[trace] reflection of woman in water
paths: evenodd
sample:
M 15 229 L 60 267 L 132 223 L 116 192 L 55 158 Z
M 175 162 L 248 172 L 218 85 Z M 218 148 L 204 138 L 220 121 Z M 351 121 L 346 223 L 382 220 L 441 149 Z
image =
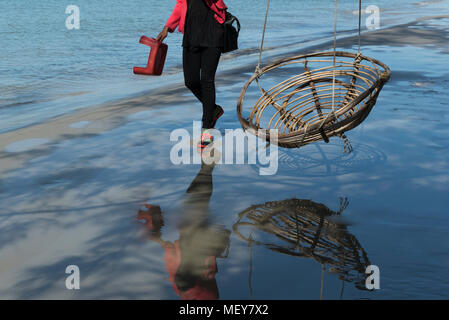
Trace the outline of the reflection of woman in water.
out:
M 207 300 L 218 299 L 218 289 L 215 277 L 217 270 L 216 258 L 226 258 L 229 247 L 229 241 L 230 231 L 218 226 L 212 226 L 208 221 L 208 207 L 210 198 L 212 194 L 212 173 L 214 165 L 207 165 L 203 163 L 200 171 L 187 190 L 187 195 L 184 202 L 183 213 L 184 219 L 179 231 L 181 237 L 173 243 L 161 239 L 161 228 L 163 224 L 163 219 L 160 207 L 146 204 L 144 210 L 139 210 L 138 219 L 145 221 L 145 225 L 151 232 L 151 239 L 161 244 L 165 251 L 165 265 L 169 275 L 169 279 L 177 295 L 186 300 Z

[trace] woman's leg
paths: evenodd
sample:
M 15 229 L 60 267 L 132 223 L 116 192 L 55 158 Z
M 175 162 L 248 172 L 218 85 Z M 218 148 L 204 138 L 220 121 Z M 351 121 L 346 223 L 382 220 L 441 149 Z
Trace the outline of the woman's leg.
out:
M 207 129 L 212 128 L 214 123 L 213 116 L 216 106 L 215 102 L 216 98 L 215 91 L 215 75 L 221 54 L 221 50 L 218 48 L 203 48 L 196 50 L 191 50 L 187 48 L 183 48 L 183 65 L 185 84 L 203 105 L 203 128 Z
M 183 67 L 185 84 L 188 89 L 190 89 L 200 102 L 202 102 L 201 85 L 200 71 L 201 67 L 201 51 L 194 51 L 187 48 L 183 48 Z
M 214 112 L 216 105 L 215 80 L 215 76 L 221 54 L 221 50 L 218 48 L 202 48 L 201 53 L 201 95 L 201 100 L 203 104 L 203 128 L 208 129 L 213 127 L 214 119 L 213 121 Z

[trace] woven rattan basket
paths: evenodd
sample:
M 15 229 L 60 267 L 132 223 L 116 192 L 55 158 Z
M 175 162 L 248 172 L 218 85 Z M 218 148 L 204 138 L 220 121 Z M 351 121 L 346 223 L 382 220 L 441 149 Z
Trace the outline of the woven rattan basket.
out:
M 335 52 L 335 70 L 333 66 L 334 51 L 308 54 L 286 58 L 265 67 L 251 77 L 242 89 L 237 106 L 237 112 L 239 120 L 244 129 L 263 137 L 268 141 L 273 142 L 282 147 L 295 148 L 321 140 L 328 142 L 330 137 L 339 136 L 345 139 L 344 133 L 358 126 L 368 115 L 372 109 L 383 86 L 390 79 L 390 70 L 386 65 L 379 61 L 360 54 L 339 51 Z M 277 74 L 285 74 L 279 70 L 294 66 L 304 72 L 292 76 L 280 82 L 268 90 L 263 89 L 261 83 L 265 75 L 276 77 Z M 255 104 L 251 106 L 245 106 L 245 96 L 248 89 L 255 81 L 258 85 L 262 94 Z M 270 129 L 278 129 L 278 134 L 277 142 L 270 138 Z

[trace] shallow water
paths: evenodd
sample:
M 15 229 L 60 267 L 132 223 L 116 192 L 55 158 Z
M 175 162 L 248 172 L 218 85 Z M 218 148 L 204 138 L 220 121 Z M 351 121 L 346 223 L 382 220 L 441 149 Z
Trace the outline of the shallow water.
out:
M 231 299 L 448 299 L 449 235 L 448 198 L 449 184 L 449 126 L 446 102 L 449 97 L 449 75 L 447 71 L 447 38 L 441 38 L 440 31 L 448 32 L 448 18 L 415 24 L 412 29 L 433 31 L 420 39 L 429 42 L 419 45 L 404 45 L 395 37 L 383 46 L 363 46 L 363 54 L 378 58 L 392 68 L 392 78 L 384 88 L 372 113 L 359 127 L 347 133 L 355 152 L 344 155 L 342 140 L 332 139 L 330 144 L 318 143 L 294 150 L 280 149 L 279 170 L 275 176 L 259 176 L 259 165 L 217 165 L 213 168 L 197 165 L 175 166 L 169 160 L 170 149 L 169 136 L 173 128 L 185 128 L 191 131 L 192 121 L 197 119 L 199 106 L 190 95 L 174 95 L 169 106 L 155 99 L 150 110 L 130 115 L 110 130 L 95 134 L 83 135 L 88 127 L 102 123 L 81 122 L 75 118 L 69 125 L 80 133 L 61 140 L 24 141 L 10 145 L 9 152 L 0 154 L 1 159 L 26 160 L 24 167 L 4 172 L 0 184 L 0 298 L 58 298 L 67 299 L 100 298 L 179 299 L 170 267 L 165 266 L 164 255 L 177 240 L 185 258 L 183 268 L 191 277 L 209 271 L 210 281 L 202 284 L 211 298 Z M 218 79 L 218 96 L 226 110 L 217 128 L 240 128 L 235 113 L 236 94 L 248 78 L 247 74 L 237 73 Z M 380 267 L 380 291 L 361 290 L 356 284 L 368 263 Z M 303 234 L 318 235 L 325 253 L 311 257 L 307 240 L 288 242 L 279 230 L 288 230 L 296 241 Z M 81 291 L 70 291 L 65 288 L 65 267 L 74 264 L 81 269 Z M 285 222 L 277 227 L 266 223 L 248 227 L 242 224 L 257 207 L 261 215 Z M 144 203 L 160 207 L 162 211 L 146 211 Z M 323 257 L 344 262 L 338 269 L 329 259 L 323 263 Z M 213 266 L 214 256 L 217 263 L 217 271 Z

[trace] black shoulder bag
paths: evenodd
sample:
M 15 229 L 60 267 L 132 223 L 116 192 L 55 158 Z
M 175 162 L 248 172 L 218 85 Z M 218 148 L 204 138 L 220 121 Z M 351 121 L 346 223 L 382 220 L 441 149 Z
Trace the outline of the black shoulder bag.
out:
M 225 53 L 233 51 L 238 49 L 238 38 L 241 26 L 239 20 L 229 12 L 226 12 L 226 18 L 224 24 L 224 40 L 223 53 Z M 233 25 L 234 22 L 236 22 L 237 28 L 237 30 Z

